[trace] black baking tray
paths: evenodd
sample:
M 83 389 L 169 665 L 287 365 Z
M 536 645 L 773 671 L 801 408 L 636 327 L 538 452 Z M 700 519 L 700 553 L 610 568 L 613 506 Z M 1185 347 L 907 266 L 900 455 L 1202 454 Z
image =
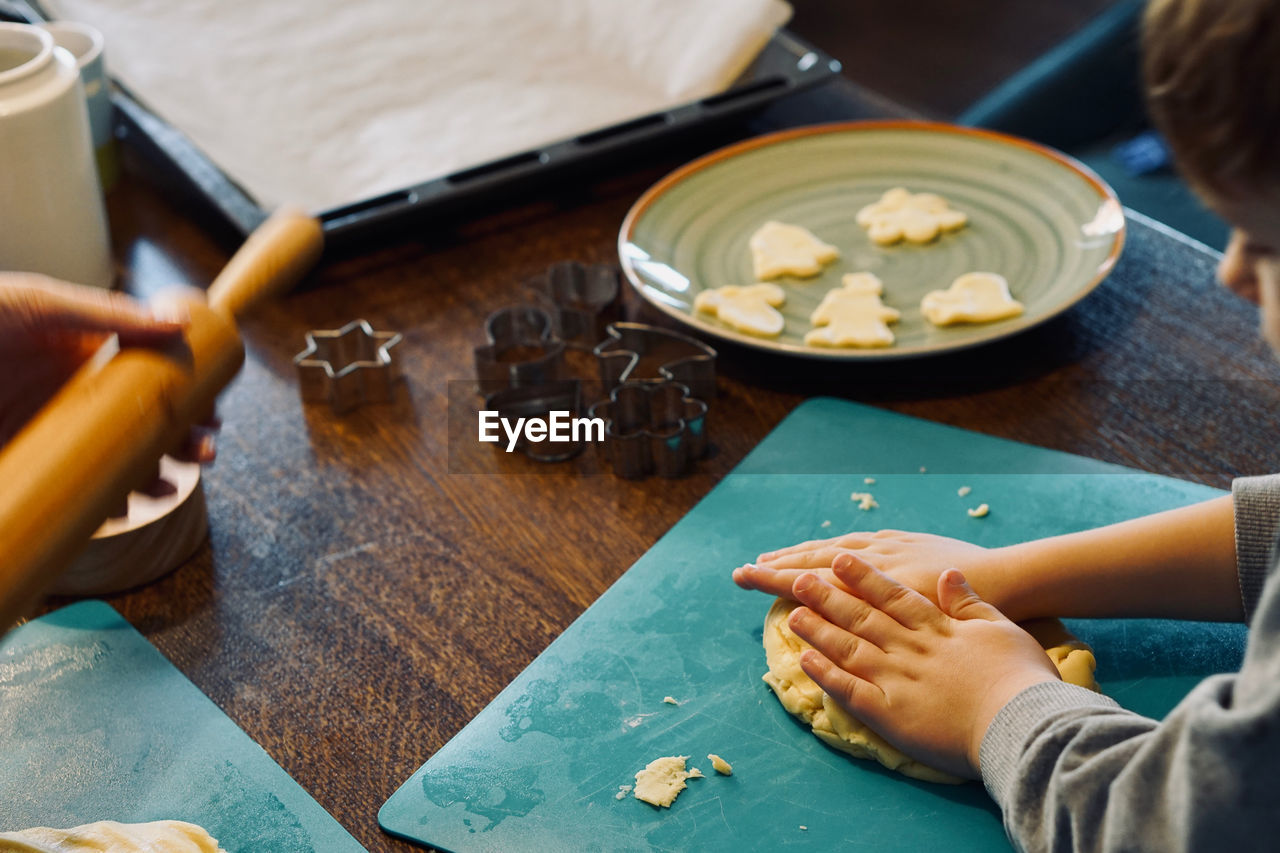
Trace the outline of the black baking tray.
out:
M 490 161 L 388 193 L 327 210 L 313 211 L 323 223 L 327 244 L 347 243 L 407 221 L 460 213 L 610 161 L 631 150 L 680 137 L 755 111 L 783 96 L 818 84 L 840 74 L 840 62 L 785 30 L 778 30 L 753 62 L 726 92 Z M 112 93 L 122 137 L 137 147 L 142 155 L 174 175 L 216 210 L 237 231 L 246 236 L 269 214 L 184 135 L 117 83 Z M 35 4 L 19 0 L 0 0 L 0 17 L 43 18 Z

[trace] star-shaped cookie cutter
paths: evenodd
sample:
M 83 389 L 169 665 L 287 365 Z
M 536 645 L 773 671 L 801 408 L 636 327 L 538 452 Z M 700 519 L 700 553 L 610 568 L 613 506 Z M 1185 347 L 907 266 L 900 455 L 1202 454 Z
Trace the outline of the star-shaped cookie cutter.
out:
M 351 322 L 337 330 L 313 330 L 306 333 L 306 349 L 294 358 L 302 400 L 310 402 L 328 402 L 336 413 L 340 414 L 367 402 L 391 402 L 393 395 L 393 384 L 399 375 L 398 354 L 390 350 L 403 339 L 399 333 L 374 331 L 366 321 L 362 319 Z

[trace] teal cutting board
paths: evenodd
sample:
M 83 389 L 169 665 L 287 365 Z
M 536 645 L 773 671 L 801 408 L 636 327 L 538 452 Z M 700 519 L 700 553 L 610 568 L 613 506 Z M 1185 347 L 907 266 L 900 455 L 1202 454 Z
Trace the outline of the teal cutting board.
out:
M 39 826 L 68 827 L 105 819 L 130 822 L 177 818 L 204 826 L 228 853 L 349 853 L 365 850 L 255 743 L 107 604 L 90 601 L 69 606 L 13 630 L 0 643 L 0 831 Z
M 956 787 L 917 782 L 828 749 L 782 709 L 763 681 L 762 620 L 772 600 L 734 587 L 729 570 L 765 550 L 846 530 L 892 527 L 936 532 L 992 546 L 1086 528 L 1214 497 L 1217 490 L 929 423 L 838 400 L 814 399 L 799 407 L 735 470 L 628 571 L 480 714 L 404 783 L 380 810 L 379 823 L 390 833 L 452 851 L 780 850 L 1009 850 L 997 811 L 979 784 Z M 1121 704 L 1146 714 L 1163 715 L 1204 675 L 1238 667 L 1243 648 L 1243 627 L 1195 623 L 1093 620 L 1070 623 L 1098 651 L 1100 683 Z M 668 811 L 616 794 L 651 758 L 686 754 L 709 778 L 693 780 Z M 719 753 L 735 767 L 731 778 L 712 774 L 706 754 Z M 864 513 L 849 497 L 852 491 L 872 491 L 880 507 Z M 988 518 L 970 519 L 965 509 L 984 501 L 992 507 Z M 956 494 L 961 484 L 973 488 L 965 499 Z

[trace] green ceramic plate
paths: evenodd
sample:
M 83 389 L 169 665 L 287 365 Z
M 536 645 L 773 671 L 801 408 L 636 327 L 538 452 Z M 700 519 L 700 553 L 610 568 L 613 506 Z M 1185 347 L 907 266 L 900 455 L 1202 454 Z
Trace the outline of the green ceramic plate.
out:
M 860 122 L 802 128 L 748 140 L 698 159 L 661 180 L 638 200 L 623 223 L 619 239 L 620 261 L 630 282 L 646 300 L 684 324 L 722 338 L 765 349 L 832 359 L 885 359 L 941 353 L 1006 337 L 1046 321 L 1079 301 L 1107 275 L 1121 252 L 1124 236 L 1124 215 L 1113 191 L 1086 167 L 1055 151 L 1013 137 L 943 124 L 916 122 Z M 769 218 L 800 225 L 842 250 L 842 256 L 816 277 L 777 279 L 787 294 L 784 333 L 773 340 L 744 335 L 691 308 L 700 289 L 754 282 L 747 240 Z M 887 349 L 830 349 L 805 346 L 803 336 L 811 327 L 809 315 L 829 290 L 839 286 L 843 273 L 873 271 L 885 284 L 884 303 L 900 310 L 903 318 L 893 327 L 898 342 Z M 876 246 L 854 220 L 857 211 L 894 186 L 941 194 L 970 217 L 968 226 L 926 245 Z M 926 292 L 947 287 L 957 276 L 974 270 L 1001 273 L 1026 309 L 1022 316 L 993 323 L 936 328 L 924 321 L 918 305 Z

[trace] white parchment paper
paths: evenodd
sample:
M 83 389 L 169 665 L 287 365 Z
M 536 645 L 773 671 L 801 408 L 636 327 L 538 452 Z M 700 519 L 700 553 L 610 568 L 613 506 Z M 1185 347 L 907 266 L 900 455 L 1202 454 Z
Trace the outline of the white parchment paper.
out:
M 107 68 L 153 110 L 188 135 L 217 164 L 267 209 L 286 200 L 316 211 L 368 198 L 562 138 L 589 131 L 721 91 L 743 70 L 791 10 L 780 0 L 277 0 L 45 0 L 55 15 L 90 23 L 105 32 Z

